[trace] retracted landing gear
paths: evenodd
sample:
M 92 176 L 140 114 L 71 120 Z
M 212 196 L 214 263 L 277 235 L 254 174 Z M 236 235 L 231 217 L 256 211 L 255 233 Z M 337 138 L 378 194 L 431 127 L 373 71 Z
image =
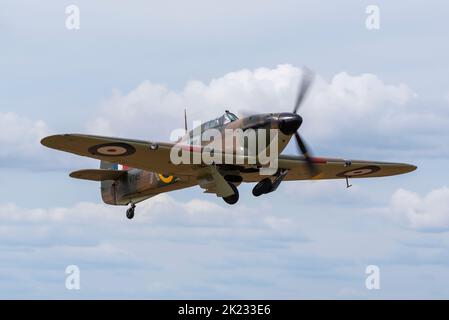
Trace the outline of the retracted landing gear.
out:
M 135 211 L 135 207 L 136 207 L 134 203 L 131 203 L 131 206 L 127 209 L 126 213 L 126 217 L 129 219 L 133 219 Z
M 239 198 L 239 192 L 237 188 L 233 183 L 229 183 L 234 192 L 234 194 L 230 196 L 224 197 L 223 198 L 224 201 L 229 204 L 232 205 L 238 202 Z

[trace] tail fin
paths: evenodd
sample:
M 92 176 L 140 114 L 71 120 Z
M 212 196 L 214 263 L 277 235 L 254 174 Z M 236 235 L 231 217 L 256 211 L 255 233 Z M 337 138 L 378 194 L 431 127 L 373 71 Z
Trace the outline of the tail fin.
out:
M 116 192 L 115 181 L 107 180 L 105 181 L 101 181 L 101 195 L 104 202 L 110 204 L 116 204 Z M 118 170 L 118 165 L 116 164 L 101 160 L 100 165 L 100 169 L 117 170 Z
M 118 169 L 118 165 L 116 164 L 101 160 L 100 165 L 100 169 L 116 170 Z

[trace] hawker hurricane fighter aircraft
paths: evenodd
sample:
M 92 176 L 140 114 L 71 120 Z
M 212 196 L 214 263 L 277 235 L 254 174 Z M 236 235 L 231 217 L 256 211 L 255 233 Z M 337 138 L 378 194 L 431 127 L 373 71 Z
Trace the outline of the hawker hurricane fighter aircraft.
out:
M 238 186 L 243 182 L 256 183 L 252 192 L 255 197 L 276 191 L 282 181 L 334 179 L 345 179 L 348 187 L 348 178 L 361 178 L 391 176 L 411 172 L 417 168 L 413 165 L 398 163 L 353 160 L 317 157 L 312 156 L 298 131 L 303 120 L 297 113 L 311 84 L 312 74 L 305 72 L 293 111 L 287 112 L 251 115 L 240 119 L 228 110 L 220 117 L 205 123 L 186 134 L 175 143 L 171 143 L 77 134 L 65 134 L 46 137 L 41 142 L 44 146 L 63 151 L 100 160 L 100 169 L 88 169 L 71 172 L 70 177 L 101 182 L 101 195 L 104 202 L 113 205 L 129 205 L 126 215 L 129 219 L 133 218 L 136 204 L 158 194 L 199 185 L 207 193 L 215 194 L 229 204 L 235 204 L 239 198 Z M 275 138 L 257 136 L 255 142 L 259 151 L 275 153 L 275 167 L 270 165 L 271 171 L 264 170 L 269 166 L 267 162 L 262 163 L 259 157 L 259 153 L 255 154 L 248 140 L 240 140 L 231 137 L 231 150 L 227 147 L 210 149 L 208 142 L 200 138 L 211 129 L 226 136 L 226 132 L 243 132 L 244 135 L 252 130 L 258 132 L 271 131 L 276 133 Z M 293 137 L 301 155 L 297 156 L 280 154 Z M 189 161 L 180 162 L 174 155 L 179 155 L 179 151 L 184 154 Z M 200 156 L 204 151 L 209 151 L 212 162 Z M 184 126 L 187 132 L 187 119 Z M 217 161 L 224 158 L 228 161 Z

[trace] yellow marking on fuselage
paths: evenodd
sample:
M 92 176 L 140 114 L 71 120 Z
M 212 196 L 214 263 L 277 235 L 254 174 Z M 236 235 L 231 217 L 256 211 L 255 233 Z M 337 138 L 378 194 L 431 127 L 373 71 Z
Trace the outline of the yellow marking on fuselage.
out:
M 165 177 L 164 175 L 160 174 L 158 174 L 160 180 L 163 182 L 168 184 L 168 183 L 172 182 L 173 178 L 173 176 L 169 176 Z

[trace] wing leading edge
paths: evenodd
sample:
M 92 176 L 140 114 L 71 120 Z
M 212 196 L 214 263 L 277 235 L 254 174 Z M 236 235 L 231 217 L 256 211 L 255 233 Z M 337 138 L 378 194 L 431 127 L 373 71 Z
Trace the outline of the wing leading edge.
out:
M 105 161 L 122 163 L 132 167 L 154 172 L 179 176 L 197 176 L 201 165 L 183 164 L 176 165 L 170 162 L 170 151 L 174 144 L 117 138 L 75 134 L 47 136 L 40 142 L 45 146 L 51 148 Z M 388 162 L 338 159 L 334 158 L 321 158 L 315 157 L 311 159 L 316 166 L 318 174 L 311 177 L 304 157 L 280 155 L 278 161 L 279 168 L 289 170 L 285 180 L 309 180 L 380 177 L 403 174 L 413 171 L 418 167 L 409 164 Z M 258 172 L 242 173 L 243 181 L 248 182 L 260 181 L 261 177 Z
M 313 158 L 312 160 L 317 168 L 318 175 L 311 177 L 307 170 L 305 161 L 302 157 L 286 156 L 280 156 L 279 161 L 279 167 L 290 171 L 285 180 L 311 180 L 353 178 L 369 178 L 390 176 L 408 173 L 418 169 L 414 165 L 403 163 L 357 160 L 350 160 L 331 158 Z
M 194 166 L 185 164 L 175 165 L 170 162 L 170 150 L 174 144 L 120 138 L 75 134 L 66 134 L 49 136 L 40 141 L 44 146 L 55 149 L 113 163 L 121 163 L 131 167 L 149 171 L 178 176 L 191 176 L 195 175 Z

